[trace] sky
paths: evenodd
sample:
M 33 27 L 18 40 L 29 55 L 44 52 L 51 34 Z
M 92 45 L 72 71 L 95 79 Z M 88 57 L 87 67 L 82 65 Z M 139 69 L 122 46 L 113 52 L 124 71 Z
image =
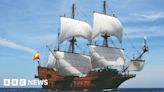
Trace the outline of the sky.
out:
M 37 51 L 39 51 L 41 56 L 41 64 L 45 67 L 47 62 L 48 56 L 48 51 L 46 45 L 52 50 L 57 47 L 57 34 L 60 29 L 59 20 L 60 16 L 65 15 L 69 17 L 71 16 L 71 7 L 72 3 L 76 3 L 76 8 L 75 17 L 76 19 L 85 21 L 92 25 L 93 11 L 102 12 L 102 4 L 103 0 L 0 0 L 0 87 L 3 87 L 3 79 L 8 78 L 19 78 L 34 79 L 34 76 L 37 72 L 37 62 L 32 60 L 32 55 Z M 164 31 L 163 33 L 164 25 L 164 1 L 162 0 L 107 0 L 108 5 L 107 9 L 107 13 L 110 15 L 115 14 L 121 22 L 124 28 L 123 44 L 121 44 L 113 37 L 114 41 L 111 45 L 120 47 L 125 48 L 125 53 L 128 57 L 137 56 L 136 50 L 141 52 L 143 44 L 143 35 L 148 37 L 147 41 L 150 51 L 143 56 L 146 61 L 143 71 L 137 72 L 129 72 L 132 73 L 136 73 L 137 74 L 136 78 L 131 79 L 121 84 L 121 88 L 164 88 L 164 57 L 163 59 L 164 53 Z M 61 45 L 61 48 L 66 49 L 66 45 Z M 126 58 L 126 62 L 129 62 L 128 58 Z M 84 47 L 82 50 L 86 51 Z

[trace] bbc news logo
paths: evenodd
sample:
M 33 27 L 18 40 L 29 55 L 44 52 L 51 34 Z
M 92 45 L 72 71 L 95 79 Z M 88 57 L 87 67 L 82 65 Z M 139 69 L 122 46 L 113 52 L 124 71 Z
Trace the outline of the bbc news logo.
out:
M 33 86 L 46 85 L 44 86 L 48 85 L 48 80 L 39 80 L 33 79 L 35 80 L 20 79 L 3 79 L 3 82 L 4 86 Z

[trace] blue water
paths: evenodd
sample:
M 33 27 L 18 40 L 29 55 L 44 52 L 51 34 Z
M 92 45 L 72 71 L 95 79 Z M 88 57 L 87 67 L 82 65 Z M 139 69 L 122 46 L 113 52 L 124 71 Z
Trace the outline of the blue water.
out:
M 96 92 L 96 91 L 56 91 L 48 90 L 37 88 L 0 88 L 0 92 Z M 117 91 L 108 91 L 111 92 L 164 92 L 164 88 L 120 88 L 122 89 L 118 89 Z M 98 91 L 97 92 L 101 92 L 102 91 Z

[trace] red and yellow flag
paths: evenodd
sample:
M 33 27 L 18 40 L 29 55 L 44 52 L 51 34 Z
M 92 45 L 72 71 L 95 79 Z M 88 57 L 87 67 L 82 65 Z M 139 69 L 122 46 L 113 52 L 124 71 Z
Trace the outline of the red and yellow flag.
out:
M 37 52 L 32 56 L 32 60 L 35 60 L 40 59 L 40 55 L 39 52 Z

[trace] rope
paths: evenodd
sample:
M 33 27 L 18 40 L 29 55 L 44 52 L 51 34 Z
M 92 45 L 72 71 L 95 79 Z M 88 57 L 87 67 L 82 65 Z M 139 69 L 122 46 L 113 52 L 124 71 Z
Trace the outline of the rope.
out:
M 113 40 L 111 38 L 110 40 L 111 42 L 114 47 L 116 47 L 116 46 Z
M 55 47 L 54 45 L 55 48 L 54 49 L 58 48 L 59 41 L 58 43 L 59 39 L 58 38 L 58 34 L 57 37 L 55 39 Z M 58 29 L 59 29 L 59 28 L 58 27 Z
M 137 49 L 133 44 L 132 42 L 126 33 L 125 34 L 125 35 L 132 46 L 132 48 L 134 48 L 139 55 L 140 53 Z
M 83 11 L 79 8 L 78 7 L 79 11 L 79 15 L 81 13 L 82 16 L 83 14 L 84 19 L 91 21 L 90 17 Z
M 131 59 L 126 53 L 125 56 L 126 56 L 128 60 L 132 60 Z
M 76 45 L 79 49 L 82 53 L 83 52 L 84 55 L 86 51 L 82 50 L 84 49 L 82 48 L 77 44 Z

